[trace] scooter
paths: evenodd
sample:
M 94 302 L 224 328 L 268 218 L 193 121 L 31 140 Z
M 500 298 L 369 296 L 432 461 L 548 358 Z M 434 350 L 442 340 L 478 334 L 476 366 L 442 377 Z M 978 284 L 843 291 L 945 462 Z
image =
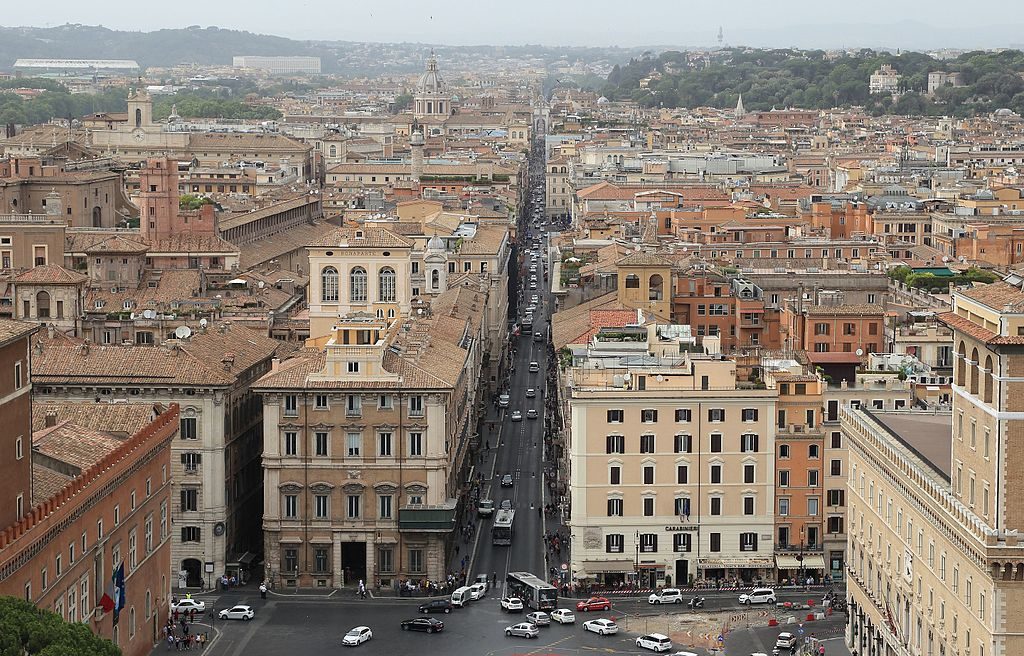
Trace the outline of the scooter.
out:
M 705 603 L 705 597 L 694 597 L 688 601 L 688 607 L 692 609 L 696 609 L 703 608 Z

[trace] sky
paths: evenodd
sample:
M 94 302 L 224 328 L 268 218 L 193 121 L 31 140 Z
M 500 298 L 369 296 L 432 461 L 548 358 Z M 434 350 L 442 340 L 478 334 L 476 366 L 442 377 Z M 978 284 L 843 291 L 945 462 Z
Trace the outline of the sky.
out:
M 113 29 L 146 31 L 199 24 L 303 39 L 431 43 L 455 45 L 545 45 L 640 46 L 644 45 L 715 46 L 720 25 L 727 45 L 822 47 L 883 46 L 894 47 L 1000 47 L 1024 42 L 1024 1 L 1000 3 L 997 21 L 994 12 L 970 11 L 964 0 L 859 0 L 853 3 L 826 3 L 819 0 L 728 0 L 719 3 L 694 0 L 514 0 L 510 3 L 479 0 L 247 0 L 243 3 L 202 0 L 177 0 L 165 6 L 174 10 L 155 10 L 162 3 L 86 2 L 79 0 L 46 0 L 44 12 L 35 3 L 6 2 L 0 21 L 5 26 L 53 26 L 65 23 L 99 24 Z M 857 14 L 829 12 L 828 7 L 855 9 Z

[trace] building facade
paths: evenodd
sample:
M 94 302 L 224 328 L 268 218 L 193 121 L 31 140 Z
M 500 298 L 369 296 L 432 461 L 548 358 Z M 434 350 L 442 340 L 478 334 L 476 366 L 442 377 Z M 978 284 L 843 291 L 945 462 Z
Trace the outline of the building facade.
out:
M 32 444 L 31 399 L 31 359 L 30 338 L 39 328 L 36 323 L 0 319 L 0 371 L 6 372 L 0 377 L 0 424 L 5 428 L 0 433 L 0 469 L 4 474 L 0 479 L 0 526 L 8 526 L 23 517 L 31 506 L 32 490 L 31 448 Z

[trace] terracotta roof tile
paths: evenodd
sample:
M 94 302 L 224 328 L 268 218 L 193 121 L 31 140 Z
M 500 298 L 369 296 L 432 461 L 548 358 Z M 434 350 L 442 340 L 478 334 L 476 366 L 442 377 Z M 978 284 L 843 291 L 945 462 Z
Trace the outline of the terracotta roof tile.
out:
M 32 422 L 33 432 L 45 429 L 47 416 L 53 416 L 57 423 L 68 421 L 87 429 L 101 430 L 117 435 L 122 435 L 127 438 L 139 431 L 155 419 L 157 407 L 150 403 L 105 403 L 62 401 L 50 401 L 38 399 L 33 402 L 32 411 Z
M 342 248 L 346 247 L 357 248 L 363 247 L 380 248 L 390 247 L 395 248 L 411 248 L 414 244 L 409 240 L 396 234 L 385 228 L 373 226 L 364 228 L 344 227 L 335 229 L 309 244 L 308 247 L 331 247 Z M 362 237 L 356 237 L 357 233 L 361 233 Z
M 0 345 L 4 345 L 17 339 L 25 337 L 34 333 L 39 330 L 40 325 L 36 323 L 6 319 L 0 319 Z
M 936 315 L 937 319 L 955 330 L 965 334 L 972 338 L 987 344 L 998 345 L 1024 345 L 1024 336 L 1001 336 L 965 318 L 961 317 L 954 312 L 946 312 Z
M 99 462 L 102 458 L 122 444 L 123 440 L 116 438 L 105 432 L 86 428 L 66 420 L 51 427 L 43 429 L 33 434 L 33 451 L 83 470 Z
M 14 277 L 13 282 L 31 284 L 49 284 L 58 285 L 62 284 L 75 285 L 82 284 L 88 280 L 88 276 L 70 270 L 55 264 L 36 266 L 21 273 Z
M 1024 290 L 1020 287 L 1005 282 L 999 281 L 985 285 L 979 285 L 959 292 L 960 295 L 983 304 L 995 310 L 1010 313 L 1024 313 Z

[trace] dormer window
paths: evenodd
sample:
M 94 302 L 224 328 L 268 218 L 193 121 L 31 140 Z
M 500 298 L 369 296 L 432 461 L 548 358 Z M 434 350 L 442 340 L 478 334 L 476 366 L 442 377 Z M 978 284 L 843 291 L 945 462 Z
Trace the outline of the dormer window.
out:
M 364 234 L 362 230 L 357 230 L 355 233 L 355 238 L 360 239 L 364 238 Z

